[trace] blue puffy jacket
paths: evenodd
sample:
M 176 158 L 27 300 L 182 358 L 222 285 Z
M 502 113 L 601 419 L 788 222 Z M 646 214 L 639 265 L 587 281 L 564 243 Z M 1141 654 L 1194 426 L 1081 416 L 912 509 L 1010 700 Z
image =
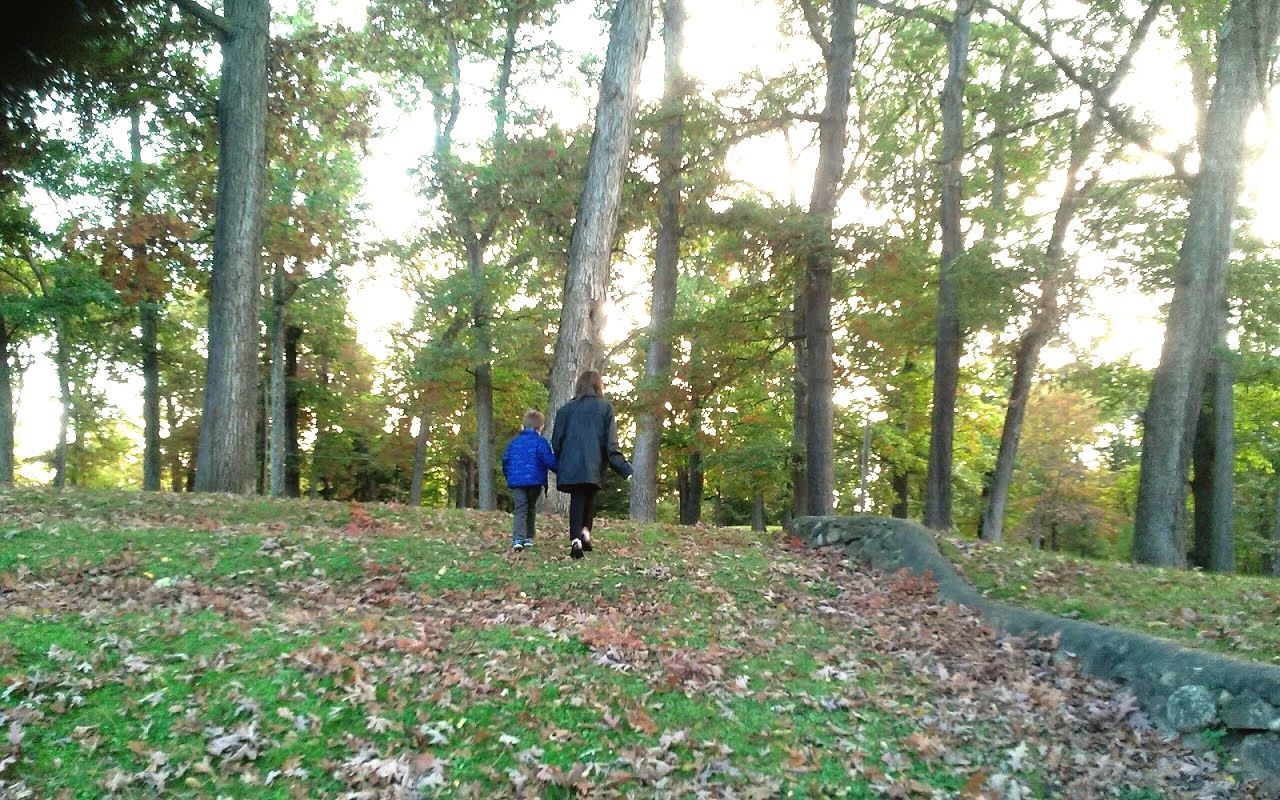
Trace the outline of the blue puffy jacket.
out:
M 546 486 L 548 482 L 548 470 L 557 471 L 557 459 L 547 441 L 535 429 L 525 428 L 510 441 L 505 450 L 502 459 L 503 473 L 509 487 L 514 488 L 541 486 Z

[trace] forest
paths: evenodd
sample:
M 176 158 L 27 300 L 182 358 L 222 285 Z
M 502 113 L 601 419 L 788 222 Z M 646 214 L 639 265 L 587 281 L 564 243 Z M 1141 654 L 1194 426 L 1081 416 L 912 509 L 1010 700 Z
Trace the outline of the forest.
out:
M 555 413 L 583 369 L 601 369 L 636 476 L 607 486 L 602 514 L 639 520 L 766 529 L 802 515 L 864 512 L 922 520 L 929 528 L 1121 561 L 1280 576 L 1280 264 L 1276 68 L 1280 0 L 892 2 L 888 0 L 273 0 L 86 1 L 43 8 L 57 35 L 17 25 L 7 37 L 0 106 L 0 484 L 224 493 L 497 510 L 509 505 L 497 459 L 527 408 Z

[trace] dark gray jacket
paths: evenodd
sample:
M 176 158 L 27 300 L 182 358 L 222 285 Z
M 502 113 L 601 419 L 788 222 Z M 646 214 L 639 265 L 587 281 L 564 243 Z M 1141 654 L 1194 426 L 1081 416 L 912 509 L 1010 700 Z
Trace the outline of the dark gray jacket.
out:
M 557 486 L 563 489 L 575 484 L 603 485 L 605 464 L 624 477 L 630 477 L 633 469 L 621 452 L 618 442 L 613 406 L 602 398 L 588 395 L 573 399 L 558 410 L 555 417 L 551 443 L 558 462 Z

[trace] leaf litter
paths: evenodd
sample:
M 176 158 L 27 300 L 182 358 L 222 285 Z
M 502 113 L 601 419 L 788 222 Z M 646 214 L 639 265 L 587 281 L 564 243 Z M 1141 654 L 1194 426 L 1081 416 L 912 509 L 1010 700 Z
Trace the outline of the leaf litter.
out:
M 739 532 L 606 524 L 592 560 L 577 566 L 545 547 L 506 562 L 502 516 L 351 506 L 345 515 L 325 504 L 263 505 L 276 522 L 208 524 L 227 509 L 167 495 L 153 509 L 120 495 L 109 509 L 59 500 L 40 507 L 10 501 L 17 525 L 55 542 L 67 523 L 164 527 L 254 541 L 250 551 L 269 567 L 175 576 L 164 585 L 147 576 L 158 555 L 130 545 L 92 561 L 92 549 L 0 571 L 0 615 L 6 636 L 0 657 L 0 797 L 129 795 L 151 793 L 372 798 L 437 796 L 772 797 L 783 795 L 927 798 L 1122 797 L 1142 790 L 1173 798 L 1262 797 L 1259 789 L 1235 781 L 1212 748 L 1195 750 L 1155 729 L 1123 687 L 1083 677 L 1052 641 L 1005 637 L 962 608 L 938 602 L 929 580 L 864 571 L 835 555 Z M 342 576 L 326 574 L 317 564 L 354 547 L 361 569 Z M 422 542 L 424 549 L 390 557 L 379 547 L 390 540 Z M 465 584 L 489 570 L 499 579 Z M 79 632 L 57 640 L 58 628 Z

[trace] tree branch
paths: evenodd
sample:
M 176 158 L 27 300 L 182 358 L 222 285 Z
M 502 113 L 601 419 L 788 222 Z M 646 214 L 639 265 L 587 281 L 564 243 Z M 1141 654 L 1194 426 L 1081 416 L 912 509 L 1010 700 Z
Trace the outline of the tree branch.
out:
M 831 45 L 825 34 L 815 6 L 812 0 L 797 0 L 809 29 L 811 37 L 819 47 L 825 61 L 829 61 L 831 56 Z
M 919 7 L 913 8 L 908 8 L 886 0 L 859 0 L 859 4 L 870 6 L 904 19 L 921 19 L 931 24 L 944 33 L 950 31 L 951 20 L 931 9 Z
M 225 18 L 206 7 L 195 0 L 172 0 L 173 5 L 197 19 L 217 32 L 222 39 L 231 38 L 234 34 L 234 30 Z
M 1084 76 L 1063 56 L 1055 51 L 1046 37 L 1026 24 L 1016 13 L 999 7 L 986 0 L 978 0 L 982 7 L 998 14 L 1045 52 L 1068 80 L 1086 93 L 1099 108 L 1104 118 L 1112 129 L 1123 138 L 1143 150 L 1166 160 L 1177 178 L 1188 183 L 1193 178 L 1186 170 L 1184 149 L 1171 152 L 1156 147 L 1151 139 L 1123 109 L 1112 105 L 1109 98 L 1119 84 L 1114 80 L 1101 87 Z M 1135 32 L 1135 44 L 1126 53 L 1121 62 L 1126 66 L 1136 51 L 1136 45 L 1150 28 L 1164 0 L 1152 0 Z M 861 0 L 873 5 L 879 0 Z
M 972 142 L 969 148 L 971 150 L 997 139 L 1045 124 L 1076 113 L 1077 109 L 1063 109 L 1023 123 L 998 128 Z

